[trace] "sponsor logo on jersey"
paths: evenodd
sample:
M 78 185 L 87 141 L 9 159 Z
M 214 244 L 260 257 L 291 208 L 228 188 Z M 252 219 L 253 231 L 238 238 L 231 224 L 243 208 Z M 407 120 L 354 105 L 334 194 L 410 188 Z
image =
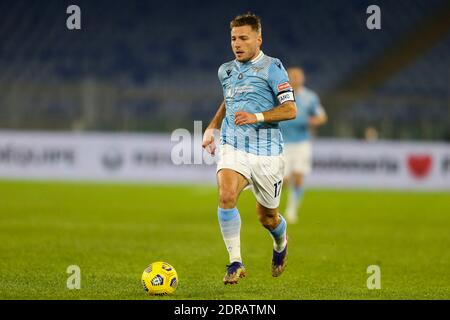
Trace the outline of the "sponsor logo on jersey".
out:
M 284 91 L 288 89 L 292 90 L 291 86 L 290 86 L 289 82 L 285 82 L 281 84 L 280 84 L 277 86 L 278 92 Z
M 254 90 L 252 86 L 247 85 L 245 86 L 239 86 L 235 87 L 234 93 L 236 94 L 240 94 L 247 93 L 255 91 Z

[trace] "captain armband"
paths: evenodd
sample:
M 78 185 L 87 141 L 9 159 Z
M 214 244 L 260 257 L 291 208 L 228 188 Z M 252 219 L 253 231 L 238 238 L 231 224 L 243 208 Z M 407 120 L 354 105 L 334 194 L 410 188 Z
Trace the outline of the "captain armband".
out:
M 279 93 L 277 96 L 277 98 L 279 102 L 279 104 L 281 104 L 287 101 L 291 101 L 295 102 L 295 96 L 293 91 L 286 91 Z

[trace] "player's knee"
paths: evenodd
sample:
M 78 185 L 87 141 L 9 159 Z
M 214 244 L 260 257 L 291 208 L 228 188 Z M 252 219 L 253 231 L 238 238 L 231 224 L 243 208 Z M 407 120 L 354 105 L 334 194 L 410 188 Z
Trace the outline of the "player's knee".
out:
M 237 198 L 237 192 L 230 190 L 228 190 L 224 188 L 220 190 L 219 195 L 219 203 L 220 207 L 226 209 L 230 208 L 234 208 L 236 206 Z
M 295 174 L 294 177 L 294 183 L 295 187 L 301 187 L 303 182 L 303 181 L 302 177 L 303 178 L 301 174 Z
M 266 229 L 273 230 L 277 225 L 277 220 L 276 216 L 272 215 L 268 215 L 263 213 L 260 213 L 258 216 L 260 222 Z

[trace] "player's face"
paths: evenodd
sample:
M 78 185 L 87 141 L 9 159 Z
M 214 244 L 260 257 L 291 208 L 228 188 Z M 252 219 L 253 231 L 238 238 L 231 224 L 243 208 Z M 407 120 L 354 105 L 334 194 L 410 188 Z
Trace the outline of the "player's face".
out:
M 251 60 L 259 54 L 259 50 L 262 43 L 262 38 L 260 34 L 252 29 L 250 26 L 242 26 L 238 27 L 233 27 L 231 31 L 231 46 L 234 53 L 237 61 L 242 62 L 246 62 Z
M 288 68 L 288 73 L 289 81 L 292 87 L 295 89 L 302 87 L 304 83 L 304 74 L 302 70 L 297 68 L 290 68 L 289 70 Z

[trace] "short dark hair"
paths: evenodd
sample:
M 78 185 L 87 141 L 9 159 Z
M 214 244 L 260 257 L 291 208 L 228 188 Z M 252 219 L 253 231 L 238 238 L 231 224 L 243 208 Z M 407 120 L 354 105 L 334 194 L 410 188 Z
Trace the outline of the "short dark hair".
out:
M 230 29 L 234 28 L 235 27 L 246 26 L 246 25 L 250 26 L 253 30 L 259 33 L 261 33 L 262 29 L 261 20 L 258 16 L 250 12 L 245 13 L 247 14 L 242 14 L 235 17 L 230 23 Z

